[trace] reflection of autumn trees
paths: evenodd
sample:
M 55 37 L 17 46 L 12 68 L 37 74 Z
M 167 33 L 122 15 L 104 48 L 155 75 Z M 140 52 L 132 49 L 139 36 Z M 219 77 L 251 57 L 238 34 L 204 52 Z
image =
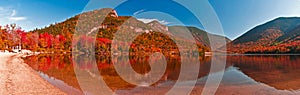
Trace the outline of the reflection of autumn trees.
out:
M 295 89 L 295 90 L 300 88 L 299 83 L 300 76 L 298 72 L 300 72 L 299 67 L 300 69 L 299 60 L 299 56 L 271 56 L 263 55 L 265 56 L 258 55 L 252 56 L 227 56 L 227 66 L 233 65 L 234 66 L 240 68 L 240 70 L 248 76 L 255 80 L 266 84 L 274 87 L 278 89 Z M 85 59 L 80 59 L 74 63 L 71 60 L 71 55 L 40 55 L 38 56 L 31 56 L 24 59 L 27 64 L 35 70 L 39 71 L 48 75 L 55 78 L 63 81 L 69 85 L 74 87 L 80 90 L 74 71 L 73 63 L 78 67 L 83 70 L 89 70 L 93 64 L 93 60 Z M 128 83 L 123 80 L 117 73 L 112 63 L 114 61 L 118 61 L 125 62 L 126 56 L 121 56 L 115 57 L 116 59 L 111 60 L 111 58 L 107 56 L 96 56 L 94 60 L 96 63 L 99 71 L 101 75 L 105 81 L 111 89 L 125 89 L 130 88 L 135 86 Z M 167 57 L 167 69 L 164 74 L 160 81 L 171 80 L 177 80 L 180 72 L 181 64 L 190 64 L 188 63 L 180 63 L 181 58 L 177 57 Z M 145 74 L 150 70 L 148 62 L 149 60 L 149 56 L 129 56 L 129 60 L 130 64 L 123 64 L 126 65 L 131 65 L 133 69 L 137 72 L 141 74 Z M 211 64 L 211 59 L 208 57 L 200 57 L 200 71 L 198 76 L 199 78 L 205 76 L 209 73 Z M 199 58 L 188 57 L 184 57 L 192 62 L 195 60 L 199 60 Z M 84 58 L 83 56 L 79 58 Z
M 228 62 L 226 63 L 235 63 L 232 65 L 239 65 L 247 67 L 246 65 L 250 66 L 250 67 L 254 67 L 260 70 L 264 70 L 263 71 L 270 69 L 275 69 L 276 67 L 277 66 L 282 65 L 282 67 L 284 67 L 288 69 L 293 69 L 300 68 L 300 64 L 298 64 L 299 60 L 299 56 L 295 56 L 291 55 L 292 56 L 286 55 L 276 55 L 278 56 L 270 55 L 252 55 L 248 56 L 228 56 Z M 253 66 L 250 65 L 255 65 Z M 256 66 L 259 65 L 261 66 Z
M 256 81 L 261 82 L 274 87 L 278 89 L 299 89 L 299 69 L 300 68 L 299 61 L 299 56 L 266 56 L 257 55 L 253 56 L 227 56 L 227 66 L 233 65 L 234 66 L 240 68 L 241 71 Z M 40 55 L 38 56 L 34 56 L 28 57 L 24 59 L 27 64 L 34 69 L 55 78 L 63 81 L 69 85 L 74 87 L 80 90 L 74 71 L 73 63 L 70 55 Z M 112 58 L 105 56 L 96 56 L 95 60 L 98 67 L 100 73 L 105 81 L 111 89 L 127 89 L 135 86 L 126 82 L 118 75 L 113 66 L 112 61 L 118 61 L 125 62 L 126 56 L 122 56 L 114 57 L 117 59 L 109 60 Z M 167 69 L 164 74 L 160 81 L 171 80 L 177 80 L 180 72 L 181 64 L 180 62 L 181 58 L 177 57 L 167 57 Z M 144 74 L 150 70 L 148 62 L 150 57 L 144 56 L 129 56 L 129 60 L 130 64 L 123 64 L 126 65 L 131 65 L 134 70 L 139 73 Z M 209 73 L 211 64 L 210 65 L 211 59 L 208 57 L 200 57 L 200 71 L 198 76 L 199 78 L 205 76 Z M 83 70 L 89 70 L 92 64 L 93 60 L 84 59 L 80 59 L 74 64 Z M 193 58 L 183 57 L 188 58 L 191 62 L 194 60 L 199 60 L 199 58 Z M 188 62 L 183 64 L 189 64 Z
M 31 56 L 24 59 L 25 63 L 26 63 L 35 70 L 41 72 L 57 79 L 59 79 L 63 81 L 67 84 L 72 86 L 78 89 L 80 89 L 80 88 L 77 82 L 74 71 L 72 62 L 70 58 L 71 58 L 70 55 L 40 55 L 38 56 Z
M 119 56 L 115 58 L 117 59 L 111 59 L 110 57 L 106 56 L 96 56 L 93 60 L 82 57 L 80 56 L 86 56 L 84 55 L 79 55 L 80 58 L 73 63 L 73 61 L 71 61 L 71 55 L 61 55 L 59 54 L 55 55 L 43 54 L 41 55 L 36 56 L 32 56 L 25 58 L 24 57 L 25 64 L 26 63 L 35 70 L 48 75 L 57 79 L 64 81 L 65 83 L 78 89 L 80 89 L 76 76 L 75 77 L 74 67 L 78 67 L 82 70 L 86 70 L 88 71 L 93 66 L 92 62 L 96 62 L 99 71 L 104 80 L 108 86 L 112 89 L 127 89 L 135 86 L 124 81 L 117 73 L 112 63 L 112 61 L 118 61 L 125 62 L 126 60 L 125 56 Z M 177 80 L 180 72 L 181 66 L 181 64 L 191 64 L 189 63 L 180 63 L 181 58 L 177 57 L 166 57 L 167 59 L 167 69 L 160 81 L 173 80 Z M 148 62 L 149 61 L 149 57 L 141 56 L 140 57 L 136 56 L 130 56 L 129 59 L 130 64 L 125 64 L 124 62 L 124 65 L 131 65 L 136 72 L 143 74 L 147 73 L 150 70 Z M 210 66 L 210 58 L 208 57 L 203 57 L 205 56 L 199 58 L 191 57 L 183 57 L 189 59 L 189 61 L 193 62 L 196 60 L 200 60 L 201 69 L 200 70 L 199 77 L 202 77 L 208 74 Z
M 300 69 L 299 71 L 300 66 L 299 62 L 300 62 L 299 56 L 280 55 L 276 56 L 266 55 L 256 55 L 254 56 L 228 56 L 228 60 L 227 63 L 230 63 L 236 67 L 240 68 L 240 70 L 248 76 L 255 80 L 255 81 L 264 83 L 271 86 L 275 87 L 276 89 L 289 90 L 291 89 L 296 90 L 300 89 L 300 81 L 299 83 L 300 77 Z

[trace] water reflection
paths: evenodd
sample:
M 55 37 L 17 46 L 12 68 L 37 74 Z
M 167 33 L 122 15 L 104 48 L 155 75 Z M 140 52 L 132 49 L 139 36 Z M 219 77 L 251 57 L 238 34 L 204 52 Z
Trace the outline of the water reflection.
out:
M 180 62 L 181 58 L 177 57 L 166 57 L 167 65 L 166 70 L 160 80 L 149 87 L 139 87 L 123 80 L 116 71 L 109 57 L 99 56 L 94 57 L 96 64 L 85 58 L 91 58 L 85 55 L 79 55 L 80 59 L 76 60 L 76 62 L 72 62 L 71 55 L 39 55 L 37 56 L 31 56 L 25 59 L 25 63 L 26 63 L 35 70 L 39 72 L 42 77 L 50 83 L 64 91 L 72 95 L 77 94 L 90 93 L 88 92 L 82 92 L 75 74 L 74 67 L 86 72 L 90 76 L 100 74 L 102 78 L 110 89 L 118 94 L 138 94 L 153 93 L 154 89 L 156 94 L 164 94 L 169 90 L 170 90 L 177 80 L 180 73 L 181 63 Z M 219 88 L 215 94 L 295 94 L 300 88 L 300 56 L 296 56 L 280 55 L 276 56 L 260 55 L 244 56 L 238 55 L 240 56 L 227 56 L 227 61 L 225 74 Z M 200 67 L 197 84 L 191 94 L 199 94 L 201 93 L 207 79 L 207 76 L 210 70 L 211 62 L 211 58 L 209 57 L 193 58 L 191 61 L 200 59 Z M 131 65 L 134 70 L 140 74 L 147 74 L 151 69 L 148 63 L 149 57 L 130 57 L 130 64 L 123 64 L 126 65 Z M 115 61 L 125 62 L 124 56 L 117 56 Z M 97 72 L 93 71 L 89 71 L 95 66 L 98 67 Z M 189 80 L 181 82 L 184 84 L 189 84 Z M 217 70 L 212 74 L 218 74 Z M 134 75 L 129 77 L 136 78 Z
M 241 71 L 248 76 L 252 78 L 256 81 L 259 82 L 264 83 L 271 86 L 281 90 L 296 90 L 300 89 L 300 56 L 296 56 L 280 55 L 276 56 L 272 55 L 263 55 L 265 56 L 259 55 L 255 55 L 251 56 L 230 56 L 227 58 L 232 59 L 227 63 L 233 63 L 233 66 L 240 68 Z

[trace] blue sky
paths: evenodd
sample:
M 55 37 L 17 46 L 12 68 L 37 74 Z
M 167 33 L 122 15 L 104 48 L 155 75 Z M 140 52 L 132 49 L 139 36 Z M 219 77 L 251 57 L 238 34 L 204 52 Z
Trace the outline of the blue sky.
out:
M 208 0 L 211 4 L 219 18 L 224 30 L 225 35 L 231 39 L 234 39 L 241 35 L 252 28 L 258 25 L 279 17 L 300 17 L 300 0 Z M 85 6 L 91 1 L 87 0 L 0 0 L 0 25 L 3 25 L 11 23 L 15 23 L 17 24 L 27 31 L 36 28 L 41 28 L 53 23 L 58 22 L 64 21 L 64 20 L 82 12 L 100 8 L 110 7 L 114 6 L 107 0 L 95 0 L 100 2 L 98 3 L 90 4 L 90 6 Z M 184 24 L 188 26 L 195 26 L 199 28 L 203 28 L 201 24 L 192 13 L 180 5 L 171 1 L 167 0 L 130 0 L 126 2 L 115 8 L 117 10 L 119 15 L 125 15 L 130 16 L 134 15 L 141 20 L 145 21 L 158 20 L 162 23 L 169 25 L 176 25 L 179 23 L 172 19 L 173 18 L 168 18 L 159 14 L 150 15 L 148 14 L 142 14 L 143 12 L 152 11 L 158 11 L 162 12 L 167 13 L 175 17 L 179 20 Z M 190 6 L 196 6 L 201 8 L 200 4 L 195 4 Z M 135 15 L 139 13 L 141 15 Z

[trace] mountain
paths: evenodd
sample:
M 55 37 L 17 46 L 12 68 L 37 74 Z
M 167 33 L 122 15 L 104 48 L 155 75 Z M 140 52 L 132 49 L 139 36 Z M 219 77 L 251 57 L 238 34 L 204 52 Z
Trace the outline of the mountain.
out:
M 175 35 L 181 38 L 189 39 L 187 35 L 187 33 L 191 33 L 192 37 L 193 36 L 197 43 L 201 44 L 205 46 L 210 47 L 209 37 L 211 37 L 211 39 L 219 40 L 225 40 L 226 44 L 227 43 L 231 41 L 229 38 L 223 36 L 212 34 L 195 27 L 185 26 L 169 26 L 168 29 L 170 31 Z M 213 46 L 217 46 L 214 48 L 218 48 L 224 45 L 225 44 L 220 41 L 220 42 L 216 42 Z
M 299 52 L 298 50 L 300 47 L 296 45 L 299 41 L 300 25 L 300 18 L 298 17 L 280 17 L 275 19 L 264 24 L 258 26 L 252 29 L 236 39 L 227 45 L 227 48 L 229 52 L 238 53 L 295 53 Z
M 171 38 L 178 37 L 174 34 L 179 34 L 179 42 L 185 44 L 186 51 L 190 49 L 189 43 L 192 41 L 184 38 L 185 33 L 188 32 L 183 29 L 187 28 L 191 32 L 196 41 L 200 52 L 205 52 L 210 51 L 210 46 L 208 38 L 208 35 L 214 38 L 225 38 L 228 43 L 230 40 L 224 37 L 208 33 L 195 27 L 175 26 L 168 27 L 162 24 L 157 21 L 153 21 L 148 23 L 144 23 L 140 21 L 133 17 L 127 16 L 119 16 L 115 10 L 109 8 L 101 9 L 82 13 L 68 19 L 62 22 L 53 24 L 41 29 L 36 29 L 27 33 L 28 39 L 30 36 L 39 37 L 36 41 L 32 47 L 24 43 L 24 47 L 30 47 L 29 51 L 30 50 L 37 51 L 58 50 L 69 51 L 75 50 L 71 48 L 76 44 L 83 48 L 77 47 L 76 52 L 91 52 L 85 50 L 90 47 L 85 43 L 90 43 L 95 40 L 89 34 L 95 34 L 96 36 L 95 52 L 102 52 L 109 53 L 110 50 L 115 49 L 121 52 L 125 50 L 120 48 L 129 43 L 119 43 L 123 45 L 116 47 L 111 47 L 111 43 L 113 39 L 116 35 L 120 36 L 121 41 L 130 39 L 135 35 L 139 34 L 140 36 L 137 37 L 131 45 L 130 51 L 134 52 L 137 51 L 149 51 L 147 52 L 161 51 L 166 53 L 169 51 L 176 51 L 174 40 L 173 42 Z M 76 30 L 80 34 L 85 34 L 78 37 L 74 37 L 74 33 Z M 55 42 L 52 41 L 57 39 L 57 41 Z M 103 20 L 102 24 L 99 22 Z M 62 41 L 61 38 L 65 38 Z
M 285 34 L 277 39 L 275 40 L 278 42 L 284 43 L 287 42 L 291 41 L 300 40 L 300 25 L 296 27 L 296 28 L 289 32 Z
M 153 28 L 154 29 L 156 30 L 154 31 L 160 31 L 164 32 L 168 31 L 168 27 L 162 24 L 155 20 L 153 21 L 152 21 L 146 24 L 149 26 Z

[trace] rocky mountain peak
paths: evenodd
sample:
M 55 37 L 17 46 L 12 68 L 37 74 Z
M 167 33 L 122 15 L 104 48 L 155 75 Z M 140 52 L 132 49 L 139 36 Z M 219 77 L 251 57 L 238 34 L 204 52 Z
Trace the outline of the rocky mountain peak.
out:
M 151 27 L 156 31 L 160 31 L 163 32 L 164 31 L 168 31 L 168 27 L 162 24 L 156 20 L 152 21 L 146 24 Z

